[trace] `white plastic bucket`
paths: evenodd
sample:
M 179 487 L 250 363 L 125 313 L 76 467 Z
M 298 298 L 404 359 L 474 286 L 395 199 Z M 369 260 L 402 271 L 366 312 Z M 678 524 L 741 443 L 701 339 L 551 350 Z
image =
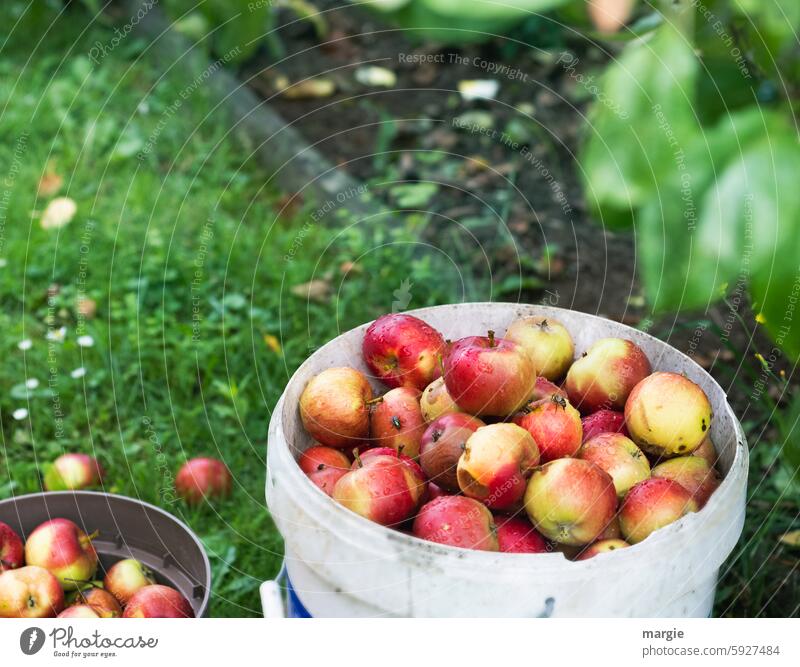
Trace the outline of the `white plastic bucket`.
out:
M 719 452 L 724 480 L 702 511 L 690 514 L 632 547 L 600 555 L 586 561 L 570 562 L 559 552 L 544 554 L 507 554 L 458 549 L 427 542 L 368 521 L 335 503 L 304 476 L 295 459 L 311 443 L 299 419 L 298 400 L 308 380 L 325 368 L 346 365 L 367 371 L 361 356 L 361 342 L 367 324 L 341 335 L 315 352 L 292 376 L 270 422 L 266 492 L 269 509 L 285 541 L 285 567 L 295 600 L 312 616 L 354 617 L 359 616 L 448 617 L 462 616 L 647 617 L 703 617 L 711 614 L 719 567 L 737 543 L 744 523 L 748 453 L 744 435 L 721 387 L 696 363 L 662 341 L 630 327 L 587 314 L 550 307 L 499 303 L 467 303 L 409 311 L 453 339 L 494 329 L 499 335 L 519 316 L 542 315 L 559 320 L 572 332 L 578 355 L 596 339 L 609 336 L 628 338 L 643 347 L 655 369 L 684 373 L 704 389 L 714 408 L 711 436 Z M 269 581 L 262 590 L 274 616 L 276 586 Z

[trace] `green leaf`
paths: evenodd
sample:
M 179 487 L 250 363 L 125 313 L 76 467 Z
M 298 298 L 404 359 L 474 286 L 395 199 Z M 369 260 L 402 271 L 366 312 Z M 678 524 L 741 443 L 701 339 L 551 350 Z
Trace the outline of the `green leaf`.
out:
M 396 185 L 390 188 L 390 194 L 396 202 L 399 207 L 403 208 L 414 209 L 425 208 L 438 192 L 440 187 L 437 184 L 429 182 L 416 182 Z

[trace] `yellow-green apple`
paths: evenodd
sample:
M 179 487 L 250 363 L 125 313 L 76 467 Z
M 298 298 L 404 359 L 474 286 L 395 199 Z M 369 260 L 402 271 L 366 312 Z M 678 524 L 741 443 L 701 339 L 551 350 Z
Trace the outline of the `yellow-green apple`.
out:
M 420 405 L 424 419 L 429 423 L 435 419 L 446 414 L 462 412 L 458 406 L 449 395 L 443 377 L 439 377 L 428 385 L 423 392 L 420 401 Z
M 7 571 L 0 574 L 0 618 L 47 618 L 54 617 L 64 608 L 64 593 L 58 580 L 46 569 L 33 565 L 29 565 L 16 569 Z
M 529 402 L 535 402 L 544 399 L 549 399 L 553 397 L 560 397 L 567 399 L 568 397 L 566 391 L 543 376 L 538 376 L 534 387 L 534 391 L 530 398 Z
M 374 444 L 384 447 L 390 447 L 415 459 L 419 455 L 420 441 L 426 428 L 426 424 L 420 406 L 420 393 L 417 389 L 410 387 L 398 387 L 387 392 L 373 408 L 370 418 L 370 439 Z
M 472 499 L 462 496 L 442 496 L 424 504 L 413 523 L 413 535 L 421 539 L 445 545 L 470 549 L 489 551 L 499 550 L 494 521 L 491 512 L 482 504 Z
M 527 518 L 495 515 L 496 532 L 500 551 L 508 553 L 545 553 L 549 551 L 547 543 L 540 533 L 534 528 Z
M 536 376 L 532 361 L 523 348 L 513 342 L 498 338 L 490 331 L 487 337 L 474 336 L 461 339 L 451 345 L 444 359 L 445 383 L 449 394 L 463 411 L 475 415 L 507 416 L 515 412 L 525 404 L 534 391 Z
M 109 568 L 103 581 L 104 588 L 114 596 L 122 606 L 126 605 L 138 590 L 156 583 L 153 573 L 141 562 L 132 558 L 119 560 Z
M 29 535 L 25 545 L 25 560 L 28 565 L 34 565 L 47 569 L 57 578 L 65 590 L 76 590 L 81 584 L 93 580 L 98 564 L 98 556 L 92 544 L 92 538 L 73 522 L 63 518 L 56 518 L 41 524 Z
M 512 423 L 498 423 L 479 428 L 467 439 L 465 448 L 457 463 L 457 479 L 459 487 L 465 495 L 484 503 L 488 507 L 495 510 L 509 509 L 525 495 L 526 482 L 541 458 L 535 441 L 526 430 Z
M 458 462 L 466 446 L 467 439 L 479 428 L 486 425 L 479 419 L 463 413 L 453 413 L 443 415 L 432 421 L 424 433 L 421 442 L 419 461 L 428 479 L 433 480 L 444 489 L 451 492 L 459 492 L 459 488 L 457 476 L 457 468 Z
M 306 386 L 299 400 L 300 416 L 305 429 L 315 440 L 324 445 L 340 448 L 355 446 L 369 436 L 369 404 L 372 399 L 372 390 L 365 376 L 356 369 L 345 367 L 327 369 L 312 378 Z
M 607 473 L 593 463 L 580 459 L 564 458 L 552 461 L 535 470 L 528 484 L 524 499 L 526 512 L 534 525 L 548 539 L 571 546 L 580 546 L 595 541 L 611 521 L 616 511 L 617 499 L 612 479 Z
M 523 428 L 532 436 L 538 447 L 542 462 L 575 455 L 581 446 L 582 438 L 581 414 L 563 397 L 556 395 L 548 399 L 543 399 L 527 405 L 513 418 L 513 422 Z
M 440 361 L 446 346 L 443 336 L 434 328 L 419 318 L 406 314 L 388 314 L 380 317 L 371 324 L 365 334 L 362 346 L 363 357 L 372 373 L 390 387 L 408 386 L 423 391 L 441 372 Z
M 69 607 L 63 611 L 58 616 L 58 618 L 65 619 L 77 619 L 79 618 L 94 619 L 102 618 L 95 609 L 88 605 L 82 604 L 78 604 Z
M 81 453 L 69 453 L 58 457 L 45 471 L 44 480 L 44 487 L 46 491 L 79 490 L 99 486 L 103 477 L 103 471 L 100 465 L 94 457 Z
M 713 493 L 719 486 L 721 481 L 714 468 L 710 466 L 705 459 L 693 455 L 670 459 L 659 464 L 652 469 L 652 477 L 670 479 L 677 482 L 689 492 L 699 508 L 703 507 Z
M 171 587 L 156 584 L 143 587 L 136 592 L 128 602 L 123 611 L 123 618 L 194 618 L 195 614 L 190 604 L 183 595 Z
M 688 454 L 698 448 L 708 434 L 712 418 L 712 409 L 706 394 L 698 385 L 682 375 L 670 372 L 656 372 L 641 381 L 632 391 L 625 406 L 625 421 L 632 439 L 645 451 L 656 456 L 672 456 Z
M 621 530 L 625 540 L 632 544 L 641 542 L 655 531 L 676 521 L 688 513 L 697 511 L 697 505 L 688 491 L 678 483 L 668 479 L 652 477 L 635 485 L 628 493 L 621 504 L 619 516 Z
M 419 507 L 425 494 L 425 482 L 406 461 L 401 460 L 395 452 L 394 456 L 383 454 L 368 457 L 360 463 L 356 461 L 357 467 L 340 478 L 334 488 L 333 498 L 348 509 L 366 518 L 383 525 L 394 525 L 407 520 L 413 516 Z
M 325 446 L 313 446 L 303 452 L 298 461 L 299 467 L 315 485 L 328 495 L 332 496 L 334 487 L 337 481 L 350 469 L 351 463 L 349 459 L 341 450 Z
M 5 523 L 0 521 L 0 573 L 21 567 L 24 562 L 24 550 L 23 543 L 20 537 L 10 526 Z
M 122 609 L 116 597 L 108 591 L 96 584 L 86 589 L 76 591 L 71 606 L 88 606 L 101 618 L 116 618 L 120 617 L 122 613 Z
M 584 442 L 602 433 L 613 432 L 620 433 L 629 437 L 625 424 L 624 413 L 606 409 L 602 409 L 582 418 L 583 436 Z
M 698 457 L 703 458 L 713 468 L 716 464 L 719 457 L 715 447 L 711 439 L 710 435 L 707 435 L 702 442 L 699 447 L 692 452 L 692 455 Z
M 562 378 L 572 364 L 575 350 L 573 340 L 567 329 L 559 322 L 551 318 L 533 316 L 518 319 L 511 324 L 504 335 L 505 339 L 513 341 L 524 348 L 532 360 L 535 373 L 550 380 L 556 380 Z
M 583 444 L 578 454 L 581 459 L 593 462 L 611 476 L 618 497 L 622 498 L 630 488 L 639 482 L 650 477 L 650 464 L 643 452 L 637 447 L 633 441 L 621 434 L 606 432 L 596 436 Z
M 568 372 L 565 385 L 570 400 L 584 415 L 602 409 L 615 409 L 620 410 L 624 407 L 629 394 L 637 384 L 651 373 L 651 366 L 647 357 L 641 349 L 630 340 L 618 338 L 605 338 L 594 342 L 583 355 L 573 363 Z
M 603 540 L 599 540 L 583 550 L 576 560 L 586 560 L 600 554 L 628 547 L 630 546 L 630 544 L 621 539 L 607 539 Z
M 177 494 L 190 505 L 198 505 L 205 499 L 220 499 L 230 495 L 232 484 L 232 478 L 230 472 L 223 462 L 215 458 L 199 457 L 187 461 L 179 470 L 175 479 L 175 486 Z

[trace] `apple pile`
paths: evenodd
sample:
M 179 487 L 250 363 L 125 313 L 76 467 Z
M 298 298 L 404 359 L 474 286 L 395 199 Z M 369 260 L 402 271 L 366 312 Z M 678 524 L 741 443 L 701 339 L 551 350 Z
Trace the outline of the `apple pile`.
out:
M 512 323 L 501 338 L 493 332 L 450 341 L 426 322 L 405 313 L 380 316 L 366 331 L 361 351 L 369 372 L 389 389 L 376 397 L 366 375 L 353 367 L 328 368 L 311 379 L 298 400 L 302 425 L 315 442 L 299 458 L 299 467 L 320 490 L 362 517 L 436 543 L 463 548 L 516 553 L 538 553 L 556 550 L 581 560 L 641 542 L 657 530 L 702 507 L 721 482 L 715 467 L 717 456 L 709 435 L 712 418 L 711 404 L 701 387 L 677 373 L 653 372 L 648 357 L 634 342 L 620 338 L 600 338 L 575 359 L 575 345 L 567 328 L 551 318 L 523 317 Z
M 109 568 L 102 581 L 97 579 L 99 560 L 92 542 L 94 535 L 88 535 L 71 520 L 56 518 L 39 525 L 29 536 L 25 543 L 10 526 L 0 521 L 0 618 L 146 618 L 187 618 L 195 616 L 192 607 L 182 594 L 170 587 L 158 584 L 150 571 L 136 559 L 122 559 Z

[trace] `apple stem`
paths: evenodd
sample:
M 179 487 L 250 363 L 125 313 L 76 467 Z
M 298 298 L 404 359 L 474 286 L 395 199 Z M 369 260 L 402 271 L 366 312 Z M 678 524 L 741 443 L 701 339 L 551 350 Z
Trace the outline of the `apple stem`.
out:
M 366 405 L 371 407 L 372 406 L 379 404 L 383 402 L 384 398 L 383 396 L 379 396 L 374 398 L 367 401 L 366 400 Z
M 443 355 L 439 354 L 438 357 L 438 365 L 439 365 L 442 377 L 446 376 L 445 375 L 445 368 L 443 359 Z
M 353 451 L 354 458 L 358 468 L 362 468 L 363 467 L 363 463 L 360 457 L 359 453 L 358 448 L 354 448 Z
M 495 347 L 495 332 L 492 330 L 488 330 L 488 337 L 489 347 Z

